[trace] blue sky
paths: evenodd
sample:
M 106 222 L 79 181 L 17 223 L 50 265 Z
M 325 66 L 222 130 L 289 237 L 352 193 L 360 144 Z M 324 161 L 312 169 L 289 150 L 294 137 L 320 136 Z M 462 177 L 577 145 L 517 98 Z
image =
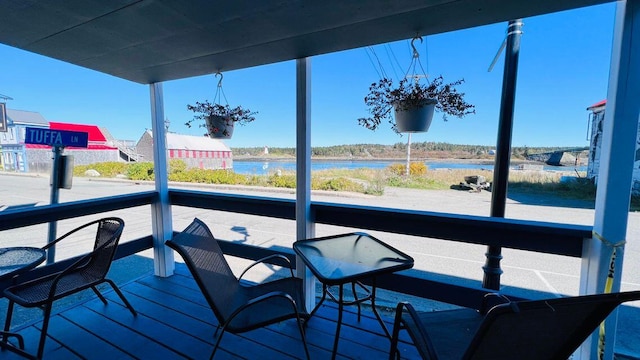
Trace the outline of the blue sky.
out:
M 606 98 L 615 8 L 615 2 L 598 6 L 525 19 L 519 61 L 513 137 L 513 146 L 589 146 L 586 138 L 588 113 L 585 107 Z M 146 128 L 151 128 L 149 97 L 149 87 L 9 47 L 0 44 L 1 69 L 0 74 L 0 93 L 14 98 L 6 104 L 8 108 L 40 112 L 47 120 L 104 126 L 118 139 L 138 140 Z M 463 78 L 467 81 L 458 89 L 466 94 L 466 100 L 476 106 L 476 114 L 461 119 L 452 118 L 445 123 L 437 113 L 429 132 L 412 135 L 412 142 L 432 141 L 462 144 L 496 145 L 504 54 L 491 73 L 487 70 L 505 35 L 507 23 L 498 24 L 425 37 L 418 48 L 422 65 L 431 78 L 441 74 L 447 82 Z M 407 137 L 394 134 L 386 124 L 374 132 L 359 126 L 356 119 L 368 115 L 363 100 L 371 83 L 378 80 L 379 67 L 371 62 L 365 48 L 312 57 L 312 146 L 369 143 L 390 144 L 407 141 Z M 256 121 L 235 130 L 233 139 L 225 141 L 232 147 L 256 146 L 295 147 L 295 61 L 280 63 L 224 73 L 223 89 L 231 107 L 239 104 L 258 112 Z M 183 124 L 193 116 L 185 106 L 199 100 L 213 99 L 217 84 L 214 75 L 164 82 L 165 115 L 170 121 L 170 132 L 203 135 L 203 129 L 187 127 Z M 394 77 L 406 73 L 411 60 L 409 40 L 373 47 L 386 73 Z

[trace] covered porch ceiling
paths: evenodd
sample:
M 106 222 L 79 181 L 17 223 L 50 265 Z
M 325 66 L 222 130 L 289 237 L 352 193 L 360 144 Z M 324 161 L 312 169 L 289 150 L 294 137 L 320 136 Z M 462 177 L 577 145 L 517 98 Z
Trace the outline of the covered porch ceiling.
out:
M 38 0 L 8 0 L 0 3 L 0 42 L 15 47 L 139 83 L 146 84 L 250 67 L 404 39 L 420 35 L 428 35 L 603 3 L 611 0 L 373 0 L 363 1 L 325 0 L 267 0 L 263 1 L 231 0 L 212 1 L 206 0 L 177 1 L 173 0 L 74 0 L 60 1 Z

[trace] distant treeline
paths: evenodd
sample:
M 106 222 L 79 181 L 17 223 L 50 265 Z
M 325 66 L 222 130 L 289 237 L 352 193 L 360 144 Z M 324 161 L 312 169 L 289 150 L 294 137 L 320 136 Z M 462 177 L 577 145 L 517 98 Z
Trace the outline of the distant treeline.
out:
M 312 147 L 311 152 L 312 157 L 321 158 L 346 158 L 369 159 L 379 159 L 402 158 L 406 157 L 407 143 L 397 143 L 392 145 L 370 144 L 360 144 L 319 147 Z M 495 147 L 483 145 L 463 145 L 438 142 L 417 142 L 411 144 L 411 157 L 415 159 L 421 158 L 434 159 L 485 159 L 492 158 Z M 232 148 L 235 158 L 250 157 L 295 157 L 295 148 L 269 147 L 267 156 L 264 147 L 252 147 L 248 148 Z M 558 150 L 564 147 L 512 147 L 512 159 L 524 159 L 527 155 Z

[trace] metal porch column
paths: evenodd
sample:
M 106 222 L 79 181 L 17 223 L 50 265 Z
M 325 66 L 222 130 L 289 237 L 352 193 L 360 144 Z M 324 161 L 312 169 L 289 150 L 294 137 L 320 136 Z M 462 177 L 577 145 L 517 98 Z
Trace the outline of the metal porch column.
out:
M 521 19 L 509 21 L 507 36 L 507 41 L 503 74 L 503 81 L 496 155 L 492 187 L 491 208 L 490 216 L 503 218 L 505 214 L 510 158 L 516 85 L 522 23 Z M 501 246 L 488 246 L 486 254 L 486 262 L 483 268 L 484 273 L 483 284 L 484 289 L 500 290 L 500 276 L 503 272 L 500 267 L 501 256 Z

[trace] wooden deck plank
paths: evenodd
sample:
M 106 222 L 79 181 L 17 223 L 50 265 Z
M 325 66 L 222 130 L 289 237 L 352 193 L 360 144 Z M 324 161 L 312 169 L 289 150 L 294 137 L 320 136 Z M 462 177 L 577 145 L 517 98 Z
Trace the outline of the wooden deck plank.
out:
M 363 349 L 359 348 L 361 343 L 370 344 L 380 353 L 387 354 L 389 349 L 388 340 L 385 345 L 386 338 L 381 338 L 383 331 L 377 320 L 371 312 L 370 316 L 364 306 L 360 324 L 358 323 L 356 313 L 352 312 L 351 307 L 345 307 L 344 323 L 341 329 L 341 342 L 346 341 L 342 346 L 347 346 L 347 353 L 351 353 L 350 357 L 357 358 Z M 329 354 L 332 350 L 334 337 L 336 326 L 335 320 L 337 317 L 337 306 L 328 300 L 325 307 L 331 315 L 329 320 L 321 314 L 325 311 L 319 311 L 309 322 L 307 326 L 308 330 L 309 345 L 315 345 L 324 349 Z M 192 293 L 197 295 L 195 297 L 201 299 L 194 299 L 206 305 L 206 301 L 201 295 L 196 283 L 192 278 L 187 278 L 191 281 L 185 281 L 186 276 L 181 275 L 184 269 L 178 269 L 177 274 L 167 279 L 163 279 L 162 283 L 173 282 L 178 288 L 183 287 L 193 288 Z M 297 328 L 291 326 L 291 330 L 295 332 L 289 335 L 296 341 L 300 341 Z M 377 330 L 370 332 L 365 328 L 377 326 Z M 247 333 L 245 336 L 252 338 L 253 334 Z M 147 277 L 144 281 L 153 281 Z M 183 294 L 190 291 L 183 289 Z M 321 336 L 321 334 L 327 334 L 330 336 Z M 363 334 L 362 329 L 366 329 Z M 390 327 L 391 323 L 386 324 Z
M 185 299 L 201 305 L 209 315 L 213 316 L 212 312 L 194 280 L 191 278 L 178 273 L 171 277 L 159 280 L 159 278 L 143 278 L 140 282 L 160 290 L 158 291 L 170 291 L 172 295 L 178 296 L 182 299 L 176 302 L 176 304 L 183 304 Z M 278 349 L 299 349 L 300 356 L 304 356 L 304 351 L 300 341 L 300 335 L 295 321 L 290 320 L 264 328 L 238 335 L 257 342 L 264 341 L 265 338 L 273 338 Z M 309 342 L 311 356 L 314 357 L 314 353 L 318 352 L 318 356 L 329 357 L 329 351 L 326 346 L 313 346 L 314 342 Z M 289 335 L 286 337 L 282 337 L 283 334 Z M 225 345 L 223 339 L 222 348 Z
M 360 323 L 357 320 L 356 307 L 345 307 L 343 325 L 341 329 L 341 338 L 338 349 L 346 348 L 345 354 L 350 358 L 359 358 L 363 351 L 366 353 L 372 351 L 377 354 L 374 358 L 387 356 L 390 344 L 387 338 L 383 336 L 383 331 L 378 321 L 366 306 L 364 305 Z M 324 311 L 319 311 L 309 322 L 307 326 L 307 338 L 311 347 L 318 346 L 328 355 L 332 349 L 336 325 L 338 306 L 330 301 L 325 301 Z M 197 301 L 206 306 L 206 301 L 202 296 L 194 280 L 188 276 L 188 269 L 181 267 L 177 267 L 175 275 L 160 281 L 156 278 L 146 278 L 141 281 L 151 286 L 156 286 L 167 287 L 174 291 L 178 288 L 181 289 L 180 295 L 193 301 Z M 299 341 L 297 327 L 283 327 L 294 332 L 289 334 L 294 340 Z M 390 331 L 393 323 L 388 319 L 385 324 Z M 243 335 L 250 338 L 254 337 L 250 332 Z M 183 288 L 192 288 L 191 292 Z M 175 286 L 167 286 L 171 282 Z M 287 330 L 278 330 L 282 332 Z
M 144 358 L 150 354 L 154 354 L 158 358 L 170 360 L 173 359 L 182 359 L 183 356 L 155 341 L 137 332 L 114 321 L 110 318 L 83 306 L 80 306 L 69 311 L 62 312 L 61 316 L 115 347 L 137 358 Z
M 45 354 L 48 354 L 46 358 L 54 360 L 59 359 L 80 359 L 79 357 L 71 352 L 61 344 L 49 337 L 45 343 Z M 41 333 L 39 328 L 34 325 L 32 325 L 20 330 L 19 332 L 23 337 L 25 341 L 25 350 L 29 353 L 35 354 L 37 351 L 37 345 Z M 15 353 L 5 350 L 0 353 L 0 358 L 4 360 L 24 360 L 25 358 Z
M 210 324 L 217 325 L 217 322 L 213 313 L 206 303 L 202 304 L 191 301 L 187 301 L 182 297 L 176 296 L 178 295 L 159 291 L 157 289 L 139 283 L 135 283 L 127 287 L 124 291 L 127 298 L 130 296 L 136 296 L 157 306 L 173 310 L 183 315 L 186 315 L 203 322 Z M 193 295 L 202 296 L 198 291 Z M 180 291 L 176 288 L 176 293 Z
M 114 291 L 106 291 L 105 296 L 109 302 L 106 306 L 95 297 L 61 311 L 52 317 L 50 330 L 45 349 L 45 360 L 72 359 L 193 359 L 208 358 L 212 349 L 217 321 L 202 294 L 184 266 L 179 263 L 175 276 L 164 278 L 147 275 L 120 287 L 139 315 L 134 318 Z M 274 325 L 240 334 L 225 334 L 216 355 L 215 360 L 238 359 L 305 359 L 304 352 L 296 322 L 289 320 Z M 370 359 L 387 359 L 390 344 L 369 307 L 363 307 L 362 318 L 357 322 L 356 306 L 345 307 L 337 358 L 341 360 Z M 306 336 L 312 359 L 330 359 L 335 334 L 337 315 L 337 304 L 326 300 L 323 305 L 307 323 Z M 35 353 L 41 321 L 19 331 L 26 337 L 28 350 Z M 412 345 L 404 342 L 399 346 L 404 359 L 418 359 L 417 353 Z M 10 360 L 22 358 L 7 351 L 0 353 L 0 357 Z M 384 313 L 385 323 L 390 331 L 393 319 Z
M 135 319 L 126 307 L 120 304 L 116 304 L 110 298 L 111 294 L 107 294 L 110 304 L 106 307 L 98 298 L 83 305 L 96 312 L 100 312 L 105 316 L 117 322 L 123 327 L 127 327 L 146 337 L 154 340 L 172 349 L 184 357 L 195 358 L 211 351 L 211 344 L 196 337 L 185 333 L 163 323 L 139 313 Z
M 216 321 L 210 308 L 193 303 L 187 302 L 170 294 L 160 293 L 150 288 L 140 284 L 131 284 L 131 287 L 126 288 L 126 296 L 138 312 L 171 326 L 175 327 L 183 332 L 199 338 L 212 344 Z M 259 343 L 265 338 L 273 336 L 273 334 L 263 329 L 258 329 L 253 331 L 259 342 L 243 335 L 225 334 L 220 347 L 229 352 L 239 354 L 248 358 L 256 358 L 253 356 L 265 356 L 269 358 L 280 358 L 285 359 L 289 356 L 278 349 L 273 349 Z M 110 300 L 117 300 L 116 294 L 110 294 Z M 162 300 L 162 305 L 156 303 L 149 300 L 151 298 L 155 301 Z
M 166 326 L 173 328 L 184 333 L 188 333 L 192 336 L 208 343 L 212 341 L 212 334 L 215 329 L 213 325 L 199 319 L 187 316 L 183 313 L 170 308 L 165 307 L 156 303 L 149 302 L 146 298 L 135 295 L 127 294 L 128 299 L 134 308 L 138 313 Z M 110 293 L 108 299 L 115 302 L 115 297 L 112 297 Z
M 147 277 L 137 282 L 140 285 L 144 285 L 159 292 L 163 292 L 180 298 L 186 301 L 203 306 L 208 307 L 208 304 L 198 287 L 189 286 L 189 281 L 193 281 L 193 279 L 176 274 L 167 278 Z
M 131 358 L 131 355 L 125 352 L 105 341 L 95 336 L 91 333 L 80 327 L 76 324 L 58 315 L 51 317 L 48 333 L 48 336 L 63 344 L 76 354 L 82 358 L 89 358 L 98 360 L 102 360 Z

